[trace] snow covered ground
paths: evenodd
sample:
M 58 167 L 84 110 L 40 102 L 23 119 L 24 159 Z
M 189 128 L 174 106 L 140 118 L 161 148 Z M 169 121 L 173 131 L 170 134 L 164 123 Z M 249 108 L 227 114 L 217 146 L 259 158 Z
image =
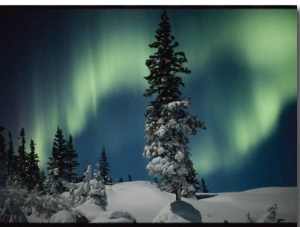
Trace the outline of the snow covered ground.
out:
M 135 181 L 119 183 L 106 187 L 107 199 L 108 205 L 105 211 L 98 209 L 90 212 L 89 218 L 91 222 L 131 222 L 135 219 L 137 223 L 166 222 L 187 222 L 222 223 L 226 220 L 230 223 L 246 223 L 246 213 L 248 213 L 259 222 L 264 221 L 267 214 L 267 209 L 274 204 L 277 204 L 276 217 L 276 221 L 281 222 L 297 222 L 298 199 L 298 192 L 296 187 L 272 187 L 255 189 L 241 192 L 223 193 L 217 193 L 212 197 L 198 200 L 182 198 L 182 202 L 175 202 L 175 195 L 161 191 L 153 183 L 145 181 Z M 62 212 L 49 220 L 63 221 L 65 214 L 67 220 L 74 220 L 69 212 Z M 27 217 L 29 222 L 44 222 L 39 218 L 32 215 Z M 94 206 L 86 204 L 82 210 L 86 212 Z

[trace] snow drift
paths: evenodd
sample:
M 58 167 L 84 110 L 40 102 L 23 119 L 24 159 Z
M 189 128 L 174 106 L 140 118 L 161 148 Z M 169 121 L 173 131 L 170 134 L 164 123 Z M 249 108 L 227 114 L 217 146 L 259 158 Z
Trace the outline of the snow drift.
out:
M 26 222 L 27 217 L 28 223 L 35 222 L 73 222 L 78 221 L 77 215 L 84 217 L 86 221 L 96 223 L 124 222 L 128 223 L 175 222 L 222 223 L 226 220 L 230 223 L 245 223 L 249 221 L 249 217 L 258 222 L 297 222 L 298 196 L 298 192 L 296 187 L 272 187 L 249 190 L 241 192 L 215 193 L 204 198 L 203 193 L 200 193 L 201 200 L 182 198 L 182 201 L 175 201 L 175 194 L 165 192 L 158 189 L 154 183 L 143 181 L 128 182 L 118 183 L 114 185 L 106 185 L 107 201 L 108 204 L 105 210 L 100 206 L 86 202 L 69 209 L 67 204 L 63 204 L 64 200 L 67 203 L 68 192 L 64 192 L 65 200 L 60 199 L 60 206 L 54 206 L 59 210 L 55 211 L 51 218 L 41 213 L 45 210 L 38 207 L 45 203 L 41 203 L 39 197 L 30 199 L 35 206 L 31 208 L 32 212 L 25 212 L 24 207 L 26 201 L 17 201 L 17 192 L 10 190 L 2 193 L 2 207 L 3 216 L 6 211 L 19 214 L 18 221 Z M 7 197 L 10 194 L 11 201 L 3 200 L 3 197 Z M 272 206 L 275 213 L 267 210 Z M 29 197 L 19 190 L 20 197 L 22 195 Z M 50 208 L 50 197 L 46 202 Z M 13 202 L 16 209 L 10 209 Z M 56 199 L 51 197 L 51 201 Z M 5 209 L 3 207 L 6 202 Z M 249 214 L 248 219 L 246 214 Z

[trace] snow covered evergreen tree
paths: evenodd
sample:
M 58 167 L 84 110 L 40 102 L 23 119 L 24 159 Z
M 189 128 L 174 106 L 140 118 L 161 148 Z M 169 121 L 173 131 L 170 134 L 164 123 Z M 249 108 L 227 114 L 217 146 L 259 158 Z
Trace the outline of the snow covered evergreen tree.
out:
M 98 170 L 96 169 L 94 173 L 94 178 L 91 182 L 91 188 L 89 192 L 89 198 L 87 202 L 93 204 L 95 204 L 99 206 L 104 210 L 106 210 L 107 204 L 107 198 L 104 180 L 101 173 L 99 169 Z
M 49 159 L 48 166 L 48 170 L 52 170 L 56 168 L 58 169 L 58 178 L 62 178 L 66 179 L 66 166 L 65 162 L 66 158 L 66 152 L 67 144 L 66 146 L 67 141 L 64 138 L 64 136 L 62 130 L 58 127 L 55 136 L 52 149 L 52 155 Z M 49 176 L 53 175 L 53 170 L 52 173 L 49 173 Z
M 64 138 L 62 131 L 58 126 L 55 136 L 52 148 L 52 154 L 47 163 L 49 165 L 47 166 L 49 178 L 48 184 L 50 181 L 52 186 L 50 186 L 52 194 L 54 192 L 60 192 L 63 190 L 62 185 L 62 180 L 66 180 L 67 178 L 66 166 L 65 162 L 66 158 L 67 141 Z
M 78 205 L 83 203 L 87 200 L 88 196 L 89 193 L 91 189 L 90 184 L 91 177 L 92 173 L 92 167 L 93 166 L 89 165 L 84 173 L 84 176 L 83 181 L 80 185 L 75 191 L 74 189 L 74 194 L 76 198 L 76 204 Z
M 184 52 L 175 52 L 175 48 L 179 45 L 171 34 L 171 28 L 166 10 L 162 12 L 161 18 L 161 22 L 156 32 L 156 41 L 148 46 L 157 49 L 157 52 L 152 55 L 146 60 L 146 64 L 151 74 L 145 77 L 149 85 L 144 94 L 145 98 L 157 94 L 155 100 L 150 102 L 145 114 L 147 118 L 145 126 L 146 138 L 147 139 L 143 154 L 146 157 L 151 159 L 147 167 L 150 175 L 158 176 L 162 175 L 160 182 L 163 189 L 176 193 L 176 200 L 181 200 L 181 194 L 195 193 L 195 184 L 188 180 L 189 175 L 195 173 L 190 158 L 189 141 L 187 136 L 197 134 L 197 128 L 205 129 L 205 123 L 198 118 L 187 113 L 186 110 L 191 104 L 190 100 L 182 97 L 180 89 L 184 84 L 181 77 L 177 75 L 178 73 L 189 74 L 190 70 L 183 64 L 187 62 Z
M 66 162 L 65 160 L 66 174 L 66 180 L 69 182 L 76 182 L 79 177 L 74 171 L 79 165 L 79 164 L 76 159 L 78 158 L 78 153 L 77 155 L 76 151 L 73 146 L 73 139 L 71 134 L 67 143 L 66 155 L 65 156 Z
M 27 175 L 27 179 L 28 189 L 29 191 L 35 188 L 40 181 L 40 170 L 38 164 L 39 161 L 37 152 L 36 154 L 35 151 L 35 144 L 33 140 L 31 138 L 30 147 L 30 152 L 28 155 L 28 161 L 27 170 L 28 174 Z
M 5 148 L 6 148 L 6 145 L 4 136 L 2 134 L 2 130 L 3 132 L 5 128 L 2 126 L 0 126 L 0 187 L 4 187 L 7 179 L 7 156 Z
M 99 160 L 99 170 L 101 174 L 102 180 L 103 178 L 105 185 L 109 180 L 109 175 L 108 177 L 109 169 L 109 164 L 107 160 L 106 150 L 104 146 L 103 146 L 100 159 Z

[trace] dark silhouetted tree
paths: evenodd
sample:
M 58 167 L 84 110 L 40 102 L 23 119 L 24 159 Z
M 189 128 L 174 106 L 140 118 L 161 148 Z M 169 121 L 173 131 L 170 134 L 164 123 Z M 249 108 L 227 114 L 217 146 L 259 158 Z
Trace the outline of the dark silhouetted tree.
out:
M 209 192 L 207 188 L 205 180 L 202 178 L 201 179 L 201 188 L 203 193 L 208 193 Z
M 99 170 L 101 174 L 102 178 L 103 179 L 105 184 L 109 181 L 109 175 L 108 177 L 109 169 L 109 164 L 107 159 L 106 150 L 104 146 L 102 149 L 101 156 L 99 160 Z
M 69 182 L 77 182 L 79 178 L 78 173 L 77 175 L 74 171 L 79 165 L 79 163 L 77 161 L 78 155 L 75 150 L 73 146 L 73 139 L 71 135 L 70 134 L 69 139 L 67 145 L 66 153 L 65 158 L 66 177 L 66 180 Z
M 0 126 L 0 186 L 4 187 L 7 179 L 7 159 L 6 148 L 6 144 L 4 136 L 3 137 L 2 132 L 6 129 L 2 126 Z
M 197 134 L 197 128 L 205 129 L 205 123 L 198 118 L 187 113 L 186 110 L 190 105 L 191 101 L 182 97 L 180 88 L 184 86 L 182 79 L 178 74 L 189 74 L 190 70 L 183 64 L 187 62 L 184 52 L 176 52 L 175 49 L 179 45 L 171 34 L 171 28 L 166 10 L 162 12 L 160 25 L 156 32 L 156 41 L 149 46 L 157 51 L 146 60 L 146 65 L 150 71 L 149 75 L 145 77 L 149 85 L 144 94 L 145 98 L 156 94 L 155 100 L 150 102 L 145 114 L 147 118 L 145 126 L 146 138 L 147 139 L 143 154 L 146 157 L 151 159 L 147 167 L 150 175 L 158 176 L 162 175 L 159 186 L 164 190 L 176 193 L 176 200 L 181 200 L 181 194 L 192 194 L 196 192 L 195 185 L 187 180 L 188 176 L 193 172 L 190 157 L 189 143 L 188 136 Z
M 130 174 L 128 174 L 128 181 L 131 182 L 132 180 L 132 178 Z
M 38 155 L 35 151 L 35 145 L 34 140 L 31 139 L 30 146 L 30 152 L 28 155 L 28 159 L 27 172 L 28 172 L 27 176 L 27 180 L 28 190 L 31 190 L 36 188 L 36 187 L 40 182 L 40 170 L 38 165 L 39 159 L 38 160 Z
M 15 169 L 16 167 L 15 162 L 15 158 L 13 145 L 12 136 L 10 132 L 9 132 L 8 136 L 9 136 L 8 148 L 7 153 L 7 173 L 9 176 L 13 176 L 14 174 Z
M 37 190 L 39 194 L 43 194 L 47 191 L 46 190 L 44 186 L 44 182 L 46 181 L 46 176 L 44 170 L 40 170 L 39 175 L 39 179 L 37 185 Z
M 65 160 L 66 154 L 67 142 L 64 138 L 62 130 L 58 127 L 55 136 L 52 148 L 52 154 L 50 158 L 49 156 L 49 161 L 47 162 L 48 166 L 49 183 L 51 184 L 50 189 L 51 193 L 55 193 L 63 191 L 63 187 L 62 180 L 66 180 L 67 178 L 67 174 Z
M 28 156 L 27 156 L 25 144 L 26 144 L 25 135 L 25 130 L 22 126 L 18 139 L 20 140 L 20 144 L 18 148 L 18 154 L 16 162 L 16 172 L 14 185 L 20 188 L 26 188 L 26 190 L 28 186 L 27 181 L 28 176 L 27 178 L 28 171 L 27 173 Z

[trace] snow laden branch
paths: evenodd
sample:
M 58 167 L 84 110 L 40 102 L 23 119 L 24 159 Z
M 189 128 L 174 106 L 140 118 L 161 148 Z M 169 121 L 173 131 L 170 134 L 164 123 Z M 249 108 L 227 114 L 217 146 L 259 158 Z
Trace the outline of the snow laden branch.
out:
M 145 146 L 143 155 L 148 158 L 150 158 L 150 161 L 146 168 L 149 172 L 149 175 L 157 176 L 161 175 L 167 179 L 162 180 L 164 187 L 170 188 L 170 193 L 173 189 L 173 184 L 180 183 L 182 186 L 182 192 L 186 192 L 195 191 L 195 187 L 186 180 L 193 170 L 192 163 L 189 158 L 190 152 L 188 145 L 188 136 L 196 134 L 199 127 L 205 129 L 205 123 L 197 118 L 185 112 L 185 109 L 189 107 L 191 101 L 187 100 L 183 100 L 179 101 L 173 101 L 162 106 L 159 117 L 152 117 L 151 112 L 156 109 L 150 105 L 147 110 L 150 116 L 147 121 L 145 127 L 147 142 L 146 146 Z M 166 184 L 170 184 L 172 186 L 166 186 Z
M 147 145 L 145 146 L 143 155 L 148 158 L 156 157 L 157 155 L 161 155 L 176 148 L 176 150 L 183 150 L 188 142 L 187 136 L 196 134 L 199 127 L 205 129 L 205 122 L 196 117 L 192 116 L 182 110 L 190 105 L 190 102 L 186 100 L 181 101 L 177 101 L 171 102 L 163 106 L 162 116 L 156 120 L 156 119 L 150 116 L 146 123 L 145 128 L 146 135 L 147 141 Z M 146 110 L 150 112 L 153 110 L 153 106 L 149 106 Z M 163 141 L 167 140 L 167 143 Z

